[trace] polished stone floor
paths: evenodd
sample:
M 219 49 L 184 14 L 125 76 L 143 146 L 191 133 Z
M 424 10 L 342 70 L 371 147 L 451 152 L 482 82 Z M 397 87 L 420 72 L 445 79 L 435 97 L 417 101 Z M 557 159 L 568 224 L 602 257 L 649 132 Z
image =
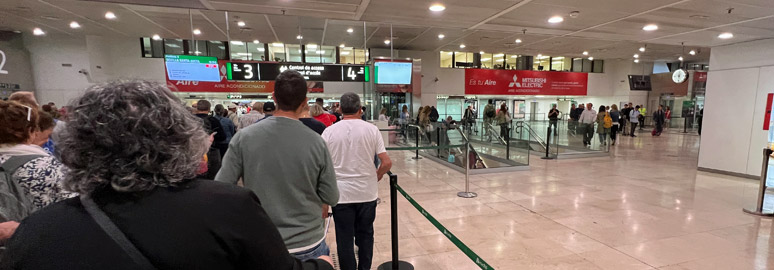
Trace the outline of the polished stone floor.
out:
M 772 220 L 744 214 L 740 209 L 754 204 L 757 181 L 696 171 L 700 137 L 668 133 L 655 139 L 644 132 L 639 138 L 623 138 L 611 151 L 611 157 L 547 161 L 532 157 L 530 171 L 470 176 L 470 188 L 480 196 L 472 199 L 458 198 L 456 193 L 464 189 L 464 175 L 426 159 L 415 161 L 408 152 L 389 152 L 394 161 L 393 172 L 398 175 L 400 185 L 431 214 L 496 269 L 774 269 L 774 245 Z M 400 257 L 422 270 L 447 269 L 480 269 L 403 198 L 399 196 Z M 374 263 L 373 268 L 390 259 L 389 187 L 386 179 L 380 183 L 380 197 L 382 201 L 377 210 Z M 333 226 L 328 242 L 335 249 Z

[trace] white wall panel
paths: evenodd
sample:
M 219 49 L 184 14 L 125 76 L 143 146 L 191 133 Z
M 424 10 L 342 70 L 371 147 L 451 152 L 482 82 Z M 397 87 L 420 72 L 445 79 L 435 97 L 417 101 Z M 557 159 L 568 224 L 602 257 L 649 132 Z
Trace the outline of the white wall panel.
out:
M 746 174 L 753 175 L 760 175 L 762 159 L 762 148 L 767 147 L 768 132 L 763 129 L 765 118 L 767 97 L 769 93 L 774 93 L 774 76 L 770 76 L 774 73 L 774 66 L 759 68 L 759 78 L 757 84 L 757 89 L 753 116 L 750 128 L 749 153 Z
M 753 123 L 757 94 L 759 74 L 759 68 L 750 68 L 719 71 L 709 71 L 708 77 L 699 160 L 699 167 L 744 174 L 748 174 L 748 164 L 751 145 L 751 127 Z

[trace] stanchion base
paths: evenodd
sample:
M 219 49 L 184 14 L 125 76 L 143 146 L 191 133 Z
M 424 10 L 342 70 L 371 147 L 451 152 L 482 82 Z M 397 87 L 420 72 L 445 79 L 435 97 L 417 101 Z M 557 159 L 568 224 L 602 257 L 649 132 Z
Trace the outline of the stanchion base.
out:
M 417 160 L 419 160 L 423 158 L 421 157 L 412 157 L 412 159 Z
M 774 212 L 765 213 L 763 212 L 758 212 L 754 210 L 750 210 L 745 208 L 744 210 L 743 208 L 743 212 L 753 215 L 767 217 L 774 217 Z
M 398 261 L 398 266 L 397 268 L 393 268 L 393 264 L 390 260 L 390 262 L 386 262 L 380 265 L 377 269 L 380 270 L 391 270 L 395 269 L 402 270 L 412 270 L 414 269 L 413 265 L 407 262 L 403 261 Z
M 460 192 L 456 195 L 458 195 L 458 197 L 469 198 L 473 198 L 477 197 L 477 194 L 474 192 Z
M 553 157 L 549 157 L 551 156 L 547 157 L 541 157 L 541 159 L 547 160 L 551 160 L 555 158 Z

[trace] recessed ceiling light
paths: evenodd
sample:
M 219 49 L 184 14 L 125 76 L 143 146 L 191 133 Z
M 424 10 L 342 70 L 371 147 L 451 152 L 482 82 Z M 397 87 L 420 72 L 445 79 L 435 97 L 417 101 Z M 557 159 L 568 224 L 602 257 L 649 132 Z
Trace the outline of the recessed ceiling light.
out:
M 108 19 L 113 20 L 117 18 L 117 16 L 112 12 L 109 11 L 105 13 L 105 18 Z
M 193 32 L 194 35 L 200 35 L 202 33 L 201 30 L 197 29 L 194 29 Z
M 581 53 L 585 56 L 586 56 L 590 53 L 588 51 L 584 51 Z
M 439 12 L 444 10 L 447 8 L 444 5 L 440 4 L 434 4 L 429 7 L 429 10 L 436 12 Z
M 260 42 L 260 41 L 256 39 L 254 40 L 253 41 L 254 44 L 259 44 Z
M 478 52 L 481 54 L 485 54 L 485 52 L 483 51 Z
M 77 22 L 75 21 L 73 21 L 69 24 L 70 28 L 74 29 L 81 28 L 81 25 Z
M 152 37 L 153 40 L 161 40 L 161 38 L 158 34 L 154 34 Z
M 45 33 L 42 29 L 38 28 L 34 28 L 33 30 L 33 34 L 37 36 L 45 35 Z
M 300 40 L 304 38 L 303 37 L 302 35 L 298 35 L 297 34 L 296 39 Z
M 552 24 L 563 22 L 564 18 L 560 16 L 555 16 L 548 19 L 549 24 L 550 23 L 554 23 Z
M 239 27 L 243 27 L 247 24 L 243 21 L 238 21 L 237 24 Z
M 679 61 L 683 61 L 684 59 L 681 55 L 678 59 Z
M 390 40 L 384 40 L 384 44 L 390 44 Z
M 635 58 L 639 58 L 639 55 L 638 54 L 634 54 L 633 57 Z
M 515 43 L 522 43 L 522 40 L 521 39 L 517 39 L 516 38 Z
M 345 48 L 345 43 L 344 45 L 343 43 L 338 46 L 341 48 Z
M 729 39 L 734 37 L 734 35 L 733 34 L 729 32 L 724 32 L 726 33 L 723 33 L 719 35 L 718 34 L 718 38 L 725 39 Z
M 644 47 L 640 47 L 639 50 L 641 52 L 645 52 L 646 48 Z
M 588 60 L 593 61 L 594 59 L 594 57 L 588 57 Z
M 438 38 L 441 39 L 445 38 L 445 35 L 444 34 L 440 34 L 439 33 Z
M 691 55 L 696 55 L 696 51 L 694 50 L 692 50 L 688 53 Z
M 649 24 L 645 26 L 644 25 L 643 30 L 648 31 L 654 31 L 658 29 L 658 26 L 655 24 Z
M 639 63 L 639 59 L 634 59 L 634 63 Z
M 464 48 L 467 47 L 463 44 L 460 44 L 459 46 L 460 48 Z
M 348 28 L 346 31 L 349 33 L 353 33 L 354 32 L 353 28 Z

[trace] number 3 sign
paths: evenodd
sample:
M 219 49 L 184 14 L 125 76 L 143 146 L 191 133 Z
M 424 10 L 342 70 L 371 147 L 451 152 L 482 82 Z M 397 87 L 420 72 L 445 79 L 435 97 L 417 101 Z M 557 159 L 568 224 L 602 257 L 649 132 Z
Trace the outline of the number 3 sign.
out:
M 0 61 L 0 74 L 8 74 L 8 71 L 7 71 L 3 69 L 5 65 L 6 61 L 6 57 L 5 53 L 1 50 L 0 51 L 0 57 L 2 57 L 2 59 Z

